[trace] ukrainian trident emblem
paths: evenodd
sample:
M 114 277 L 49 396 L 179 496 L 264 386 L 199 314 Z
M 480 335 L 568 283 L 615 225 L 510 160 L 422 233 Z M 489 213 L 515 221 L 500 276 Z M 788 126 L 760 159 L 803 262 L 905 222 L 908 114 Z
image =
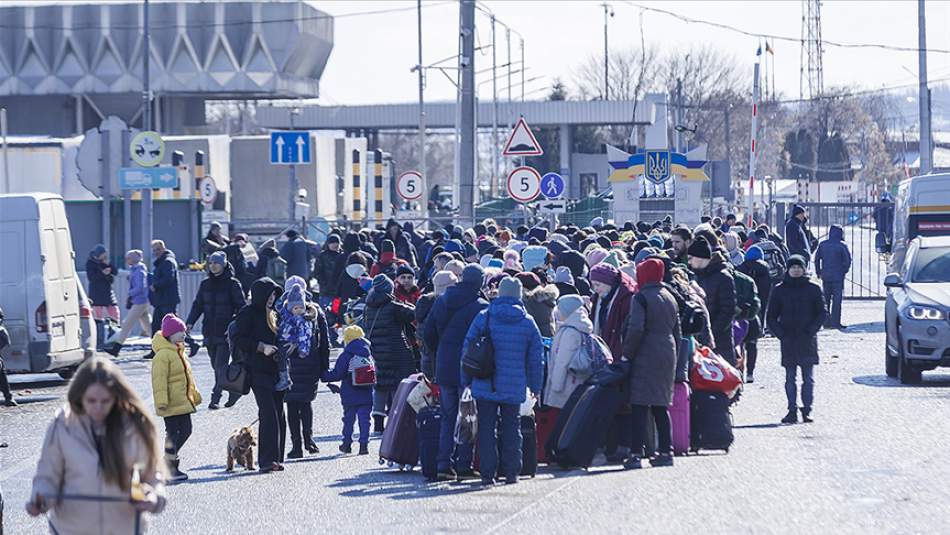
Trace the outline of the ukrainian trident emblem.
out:
M 657 151 L 646 151 L 646 161 L 645 178 L 655 184 L 661 184 L 670 178 L 670 151 L 659 150 Z

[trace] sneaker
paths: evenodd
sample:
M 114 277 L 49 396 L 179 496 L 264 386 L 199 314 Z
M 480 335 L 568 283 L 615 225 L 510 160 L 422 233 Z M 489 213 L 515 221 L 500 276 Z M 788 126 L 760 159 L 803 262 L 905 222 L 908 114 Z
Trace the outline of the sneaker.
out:
M 352 453 L 352 449 L 351 444 L 347 443 L 343 443 L 338 448 L 340 452 L 346 454 L 350 454 Z
M 358 454 L 361 455 L 369 455 L 368 444 L 361 444 L 360 447 Z
M 311 454 L 315 454 L 320 452 L 318 446 L 314 443 L 312 439 L 309 439 L 305 447 L 306 450 Z
M 801 409 L 802 419 L 803 423 L 811 423 L 814 421 L 812 417 L 811 419 L 810 413 L 811 415 L 811 409 Z
M 630 470 L 642 469 L 642 461 L 640 457 L 632 456 L 626 460 L 623 465 L 625 469 Z
M 4 402 L 4 406 L 9 407 L 15 407 L 19 405 L 12 397 L 7 399 Z
M 749 372 L 746 377 L 746 384 L 753 384 L 754 382 L 754 377 L 753 373 Z
M 452 480 L 457 478 L 458 476 L 454 469 L 450 468 L 445 469 L 439 469 L 437 474 L 438 480 Z
M 295 447 L 287 454 L 287 458 L 290 459 L 299 459 L 303 458 L 303 454 L 301 449 L 299 447 Z
M 177 468 L 173 468 L 169 476 L 169 482 L 180 482 L 188 480 L 189 478 L 188 474 L 182 471 Z
M 213 402 L 209 404 L 208 409 L 211 410 L 218 410 L 220 407 L 218 403 L 217 402 Z
M 651 466 L 656 467 L 660 467 L 673 466 L 674 463 L 673 456 L 669 454 L 661 454 L 650 460 Z
M 797 424 L 797 412 L 793 409 L 788 412 L 787 415 L 780 421 L 784 424 Z

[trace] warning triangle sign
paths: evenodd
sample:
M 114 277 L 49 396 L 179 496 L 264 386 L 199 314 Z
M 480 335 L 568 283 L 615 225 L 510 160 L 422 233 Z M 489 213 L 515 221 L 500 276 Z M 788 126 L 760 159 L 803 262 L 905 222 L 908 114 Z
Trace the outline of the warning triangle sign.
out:
M 525 121 L 523 117 L 521 117 L 512 131 L 508 139 L 503 152 L 503 156 L 539 156 L 543 155 L 543 150 Z

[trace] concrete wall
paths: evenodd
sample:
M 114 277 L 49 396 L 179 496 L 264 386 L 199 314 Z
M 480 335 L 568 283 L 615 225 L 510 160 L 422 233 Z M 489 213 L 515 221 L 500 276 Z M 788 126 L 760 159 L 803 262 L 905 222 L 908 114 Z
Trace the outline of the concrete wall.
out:
M 610 167 L 605 154 L 601 153 L 594 154 L 584 153 L 573 153 L 571 157 L 571 173 L 569 189 L 569 197 L 575 199 L 580 197 L 581 177 L 582 174 L 596 174 L 596 188 L 598 192 L 602 191 L 609 186 L 607 179 L 610 172 Z

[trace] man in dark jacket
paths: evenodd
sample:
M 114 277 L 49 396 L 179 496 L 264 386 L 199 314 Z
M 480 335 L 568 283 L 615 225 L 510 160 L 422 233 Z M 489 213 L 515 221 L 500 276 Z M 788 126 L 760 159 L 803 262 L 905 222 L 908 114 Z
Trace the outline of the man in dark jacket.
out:
M 761 304 L 758 316 L 750 320 L 749 330 L 746 336 L 744 344 L 746 351 L 746 383 L 754 383 L 754 371 L 757 358 L 757 339 L 761 337 L 768 305 L 768 300 L 772 288 L 772 284 L 768 265 L 764 262 L 762 250 L 758 245 L 754 245 L 746 251 L 744 262 L 738 266 L 737 270 L 753 279 L 755 283 L 758 297 Z
M 363 328 L 371 344 L 377 367 L 377 382 L 374 394 L 374 404 L 373 411 L 375 432 L 382 433 L 384 427 L 383 423 L 392 405 L 394 393 L 400 381 L 418 370 L 419 365 L 412 350 L 412 345 L 407 334 L 414 319 L 414 306 L 396 301 L 394 294 L 394 284 L 386 275 L 377 275 L 373 280 L 372 287 L 367 297 L 366 306 L 363 318 Z
M 811 415 L 814 393 L 813 367 L 819 363 L 817 334 L 824 322 L 826 315 L 821 288 L 806 277 L 806 260 L 799 255 L 793 255 L 788 262 L 788 272 L 784 281 L 773 290 L 767 316 L 769 329 L 781 342 L 781 363 L 786 371 L 785 386 L 789 411 L 781 422 L 791 424 L 797 422 L 797 400 L 796 381 L 797 369 L 801 368 L 802 382 L 802 419 L 807 423 L 812 421 Z
M 310 280 L 311 265 L 312 259 L 318 252 L 316 244 L 301 237 L 297 231 L 293 229 L 288 229 L 285 234 L 289 240 L 280 247 L 280 256 L 287 262 L 286 273 L 286 277 L 299 276 L 306 280 Z
M 330 234 L 327 238 L 321 251 L 316 261 L 315 272 L 315 276 L 319 284 L 320 304 L 326 307 L 333 298 L 337 296 L 337 290 L 339 283 L 339 277 L 341 273 L 337 271 L 337 266 L 342 256 L 340 238 L 337 234 Z
M 258 261 L 255 267 L 254 279 L 255 281 L 261 278 L 269 277 L 277 283 L 282 284 L 286 278 L 285 272 L 279 276 L 269 274 L 269 272 L 276 271 L 286 271 L 283 269 L 277 269 L 275 265 L 280 265 L 285 268 L 286 264 L 281 258 L 277 249 L 275 240 L 269 239 L 262 243 L 257 252 L 258 256 Z M 250 290 L 247 286 L 244 290 Z
M 227 258 L 227 262 L 231 265 L 235 278 L 240 282 L 243 289 L 249 288 L 253 281 L 253 276 L 248 273 L 247 266 L 247 262 L 244 255 L 243 249 L 249 240 L 247 234 L 239 233 L 234 235 L 233 240 L 223 250 Z
M 455 445 L 454 440 L 454 429 L 458 413 L 461 390 L 460 386 L 462 349 L 466 334 L 475 317 L 489 305 L 481 295 L 484 272 L 478 264 L 468 264 L 463 271 L 461 281 L 446 290 L 445 294 L 437 299 L 429 315 L 431 319 L 425 323 L 424 337 L 427 347 L 436 347 L 436 382 L 440 385 L 443 415 L 438 458 L 438 469 L 440 477 L 450 478 L 467 476 L 472 473 L 473 445 Z
M 390 219 L 387 223 L 384 239 L 387 239 L 393 242 L 395 249 L 396 256 L 410 264 L 413 268 L 418 266 L 416 250 L 409 236 L 394 219 Z
M 97 350 L 102 350 L 108 337 L 106 326 L 109 322 L 119 323 L 119 312 L 115 294 L 112 287 L 115 276 L 115 267 L 108 261 L 108 252 L 103 244 L 98 244 L 92 249 L 86 263 L 86 270 L 89 291 L 88 296 L 91 302 L 97 330 Z
M 820 243 L 814 258 L 816 273 L 822 281 L 826 309 L 829 316 L 828 327 L 842 329 L 846 327 L 841 324 L 841 309 L 845 276 L 850 270 L 852 259 L 848 246 L 843 242 L 843 228 L 837 225 L 831 225 L 828 238 Z
M 215 375 L 215 381 L 209 406 L 210 411 L 218 409 L 222 391 L 217 379 L 226 369 L 230 360 L 230 352 L 227 337 L 227 328 L 236 315 L 246 304 L 245 293 L 241 284 L 234 275 L 232 266 L 227 262 L 225 252 L 219 251 L 210 256 L 208 262 L 208 277 L 200 285 L 186 322 L 187 332 L 191 331 L 198 319 L 203 317 L 202 332 L 204 340 Z M 232 407 L 240 397 L 239 394 L 230 393 L 225 406 Z
M 789 255 L 800 255 L 808 262 L 811 258 L 811 246 L 809 238 L 804 226 L 807 216 L 804 208 L 797 204 L 793 206 L 792 215 L 787 221 L 785 227 L 785 241 L 788 249 Z
M 730 270 L 731 265 L 720 251 L 713 252 L 708 241 L 700 236 L 688 249 L 689 262 L 691 269 L 695 272 L 697 282 L 706 294 L 706 302 L 717 352 L 734 366 L 736 362 L 732 325 L 736 311 L 736 291 L 735 282 Z
M 166 249 L 165 244 L 162 240 L 154 240 L 151 245 L 153 258 L 153 273 L 151 277 L 149 299 L 153 309 L 151 329 L 154 334 L 161 330 L 161 322 L 165 315 L 171 313 L 176 313 L 180 298 L 177 262 L 174 253 L 170 250 Z

